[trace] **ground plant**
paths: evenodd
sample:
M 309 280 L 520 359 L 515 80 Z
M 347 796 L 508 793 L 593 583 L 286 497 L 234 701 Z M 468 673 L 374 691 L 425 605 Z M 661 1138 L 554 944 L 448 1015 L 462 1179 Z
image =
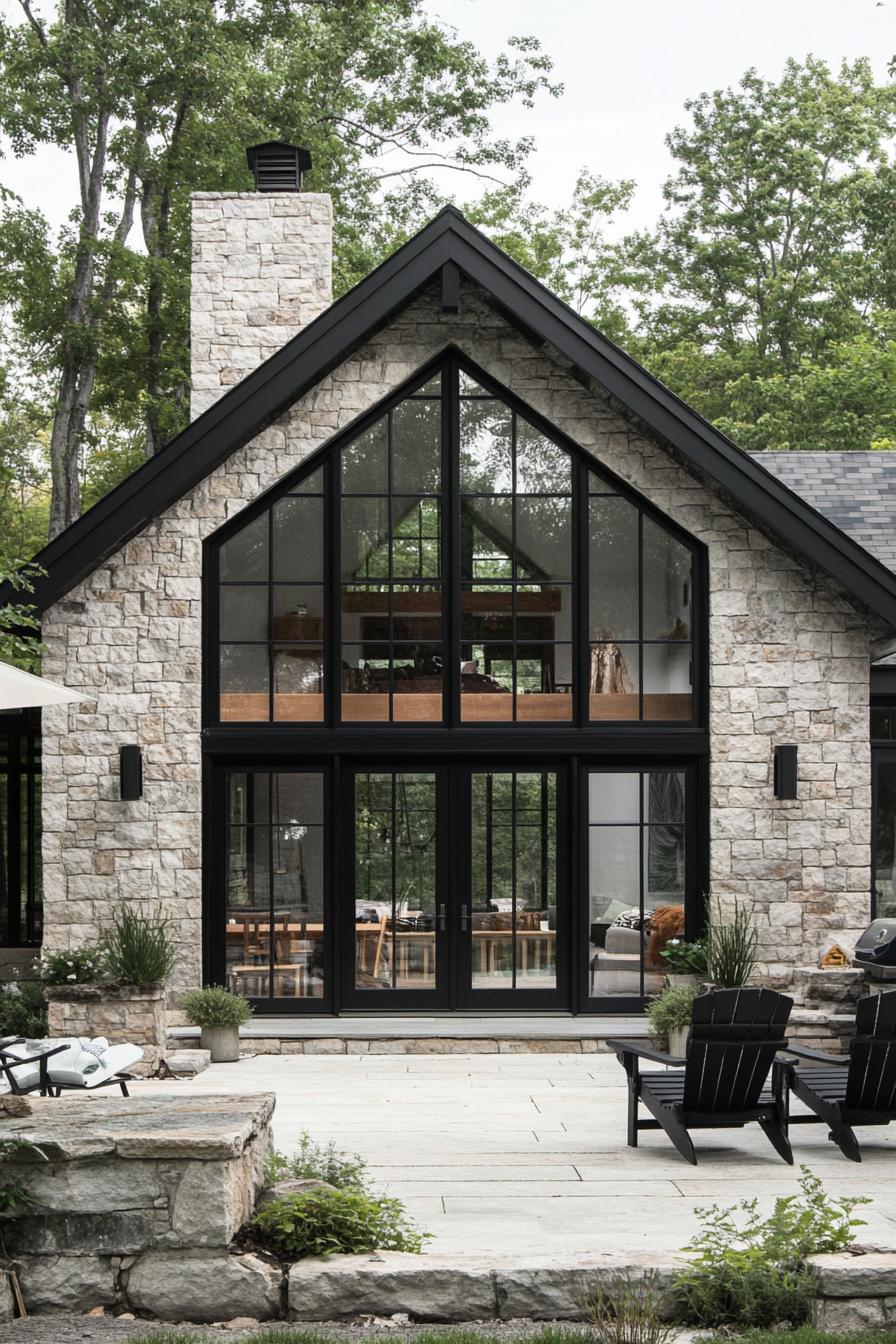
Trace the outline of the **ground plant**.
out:
M 602 1286 L 584 1301 L 584 1313 L 595 1329 L 601 1344 L 666 1344 L 676 1331 L 672 1323 L 663 1319 L 664 1297 L 664 1286 L 656 1274 L 648 1274 L 638 1277 L 621 1275 Z
M 171 974 L 175 962 L 176 950 L 170 934 L 169 920 L 147 916 L 127 905 L 116 911 L 113 925 L 104 938 L 103 946 L 109 973 L 114 980 L 143 987 L 162 984 Z
M 865 1224 L 853 1215 L 857 1207 L 870 1201 L 862 1197 L 830 1199 L 818 1177 L 803 1165 L 799 1194 L 778 1198 L 770 1215 L 763 1217 L 754 1198 L 726 1208 L 716 1205 L 697 1211 L 702 1227 L 687 1248 L 695 1257 L 691 1265 L 677 1277 L 674 1287 L 684 1318 L 692 1324 L 709 1327 L 767 1328 L 783 1324 L 802 1325 L 807 1319 L 811 1284 L 806 1261 L 813 1254 L 841 1251 L 854 1242 L 857 1228 Z
M 35 963 L 38 976 L 45 983 L 51 985 L 94 984 L 108 979 L 108 968 L 105 951 L 102 945 L 57 952 L 44 952 Z
M 181 1006 L 189 1022 L 202 1028 L 229 1027 L 237 1027 L 249 1020 L 253 1011 L 252 1007 L 244 997 L 234 994 L 222 987 L 213 986 L 186 992 L 181 999 Z
M 317 1179 L 342 1190 L 363 1192 L 367 1190 L 366 1170 L 367 1164 L 359 1155 L 341 1153 L 331 1139 L 326 1145 L 316 1144 L 306 1130 L 300 1134 L 298 1151 L 290 1157 L 274 1149 L 269 1156 L 266 1175 L 269 1186 L 286 1179 Z
M 42 982 L 36 981 L 24 981 L 0 987 L 0 1037 L 23 1037 L 31 1039 L 43 1039 L 48 1032 L 47 1003 Z
M 375 1343 L 386 1338 L 390 1344 L 402 1344 L 409 1339 L 415 1344 L 508 1344 L 508 1335 L 503 1332 L 499 1335 L 467 1328 L 418 1329 L 402 1330 L 391 1325 L 382 1332 L 368 1326 L 364 1326 L 364 1339 Z M 274 1325 L 253 1330 L 245 1335 L 237 1331 L 232 1337 L 238 1341 L 250 1340 L 252 1344 L 345 1344 L 347 1332 L 330 1332 L 302 1327 Z M 593 1335 L 583 1335 L 581 1328 L 546 1327 L 537 1331 L 518 1336 L 526 1344 L 599 1344 Z M 195 1331 L 174 1328 L 128 1336 L 128 1344 L 197 1344 L 197 1338 L 204 1338 Z M 875 1344 L 888 1344 L 887 1335 L 877 1335 Z M 804 1344 L 824 1344 L 820 1336 L 818 1340 L 807 1340 Z M 865 1339 L 856 1338 L 855 1344 L 865 1344 Z
M 254 1235 L 265 1248 L 284 1257 L 295 1259 L 310 1255 L 323 1256 L 340 1253 L 357 1254 L 380 1249 L 419 1253 L 428 1235 L 418 1230 L 408 1218 L 401 1201 L 355 1191 L 322 1188 L 273 1200 L 258 1212 L 250 1226 Z
M 749 909 L 735 899 L 730 918 L 725 918 L 717 907 L 710 924 L 707 945 L 707 968 L 709 981 L 718 988 L 736 988 L 745 985 L 754 971 L 757 959 L 758 935 Z

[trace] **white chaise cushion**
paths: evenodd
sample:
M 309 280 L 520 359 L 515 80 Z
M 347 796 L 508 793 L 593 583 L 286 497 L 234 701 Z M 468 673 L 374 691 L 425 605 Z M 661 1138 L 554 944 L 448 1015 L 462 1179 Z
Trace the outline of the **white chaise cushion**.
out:
M 110 1046 L 99 1054 L 85 1048 L 89 1042 L 73 1042 L 75 1048 L 54 1058 L 48 1067 L 49 1078 L 52 1083 L 87 1088 L 97 1087 L 141 1060 L 144 1054 L 142 1047 L 128 1043 Z

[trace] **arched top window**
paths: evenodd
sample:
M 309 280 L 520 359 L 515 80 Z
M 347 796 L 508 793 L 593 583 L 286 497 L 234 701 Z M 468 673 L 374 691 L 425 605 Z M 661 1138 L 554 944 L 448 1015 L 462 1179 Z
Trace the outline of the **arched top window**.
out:
M 590 463 L 583 453 L 466 363 L 452 357 L 442 362 L 211 540 L 209 557 L 211 644 L 216 650 L 214 703 L 218 722 L 445 726 L 694 722 L 695 546 L 670 523 Z

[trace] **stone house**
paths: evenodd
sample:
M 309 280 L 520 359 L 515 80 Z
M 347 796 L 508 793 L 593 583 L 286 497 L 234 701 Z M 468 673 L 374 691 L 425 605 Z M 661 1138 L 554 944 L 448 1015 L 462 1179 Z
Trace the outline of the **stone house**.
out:
M 180 948 L 175 987 L 225 982 L 271 1012 L 630 1011 L 659 984 L 658 944 L 669 932 L 699 933 L 708 893 L 752 908 L 767 980 L 781 985 L 834 939 L 849 945 L 877 910 L 895 912 L 892 839 L 896 814 L 893 671 L 884 661 L 896 645 L 896 573 L 875 545 L 889 530 L 863 472 L 892 467 L 892 454 L 844 454 L 832 490 L 820 466 L 804 492 L 785 463 L 745 455 L 450 208 L 347 294 L 331 302 L 331 201 L 302 189 L 298 166 L 290 187 L 193 197 L 192 424 L 43 551 L 39 589 L 45 675 L 91 695 L 88 703 L 44 711 L 42 724 L 9 725 L 7 821 L 15 871 L 7 873 L 6 959 L 41 938 L 38 832 L 42 829 L 42 938 L 54 949 L 94 942 L 122 901 L 169 916 Z M 872 712 L 876 726 L 877 819 L 872 818 Z M 832 516 L 855 489 L 855 516 Z

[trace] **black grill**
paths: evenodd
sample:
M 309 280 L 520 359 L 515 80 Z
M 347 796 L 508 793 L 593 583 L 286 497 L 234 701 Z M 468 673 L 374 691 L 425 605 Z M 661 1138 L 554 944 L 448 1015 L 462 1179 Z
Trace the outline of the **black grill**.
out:
M 254 175 L 256 190 L 260 192 L 300 192 L 302 188 L 303 174 L 311 169 L 311 156 L 307 149 L 276 141 L 272 141 L 249 147 L 246 152 L 249 166 Z
M 896 919 L 881 918 L 873 921 L 857 941 L 853 957 L 854 964 L 864 969 L 870 979 L 896 979 Z

